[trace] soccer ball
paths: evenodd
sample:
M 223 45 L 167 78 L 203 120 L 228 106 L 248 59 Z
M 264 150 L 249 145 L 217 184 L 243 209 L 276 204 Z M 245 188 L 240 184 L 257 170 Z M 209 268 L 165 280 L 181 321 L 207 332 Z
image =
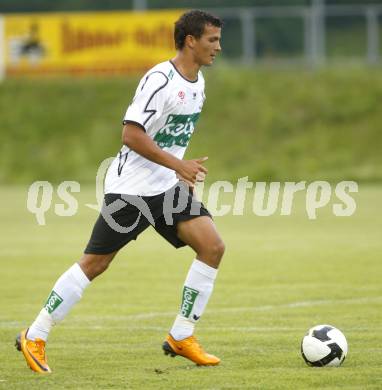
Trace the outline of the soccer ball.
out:
M 347 341 L 343 333 L 335 327 L 328 325 L 318 325 L 311 328 L 301 341 L 301 353 L 303 358 L 308 365 L 317 367 L 330 366 L 340 366 L 344 361 L 348 351 Z

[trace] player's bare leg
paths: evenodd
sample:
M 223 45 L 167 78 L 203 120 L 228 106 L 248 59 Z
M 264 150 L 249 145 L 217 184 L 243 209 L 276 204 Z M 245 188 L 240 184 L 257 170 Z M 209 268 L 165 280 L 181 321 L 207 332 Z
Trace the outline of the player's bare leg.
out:
M 78 263 L 76 263 L 71 267 L 58 279 L 51 292 L 46 303 L 31 326 L 27 329 L 20 332 L 16 339 L 16 348 L 20 351 L 22 351 L 28 365 L 33 371 L 40 373 L 50 373 L 51 370 L 47 363 L 47 359 L 45 349 L 48 336 L 51 329 L 54 325 L 63 320 L 70 310 L 81 298 L 84 290 L 91 283 L 89 282 L 105 271 L 113 259 L 117 252 L 103 255 L 89 254 L 84 254 Z
M 78 263 L 83 271 L 86 275 L 89 280 L 91 281 L 96 277 L 103 273 L 109 266 L 113 259 L 117 253 L 117 251 L 112 253 L 104 255 L 90 254 L 84 254 Z
M 163 345 L 164 352 L 173 356 L 180 355 L 189 359 L 199 365 L 219 365 L 220 359 L 213 355 L 206 353 L 201 347 L 193 335 L 195 323 L 197 322 L 203 313 L 213 289 L 213 285 L 217 274 L 217 269 L 219 265 L 225 249 L 224 243 L 220 237 L 212 220 L 206 216 L 202 216 L 190 220 L 178 223 L 177 229 L 179 238 L 195 250 L 196 258 L 192 264 L 186 279 L 183 290 L 182 304 L 180 312 L 176 318 L 172 328 Z
M 177 233 L 178 237 L 195 251 L 197 259 L 211 267 L 217 269 L 224 254 L 225 246 L 220 236 L 212 219 L 206 216 L 202 216 L 185 221 L 179 222 L 177 226 Z

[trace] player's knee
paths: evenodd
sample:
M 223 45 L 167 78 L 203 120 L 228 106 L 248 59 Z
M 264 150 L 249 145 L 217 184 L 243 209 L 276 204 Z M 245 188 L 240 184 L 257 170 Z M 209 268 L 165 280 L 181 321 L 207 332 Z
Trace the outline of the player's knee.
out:
M 96 275 L 97 276 L 101 274 L 105 271 L 106 271 L 110 264 L 110 260 L 108 258 L 104 258 L 100 260 L 93 265 L 93 270 Z
M 89 280 L 93 280 L 96 277 L 103 273 L 109 266 L 114 256 L 108 255 L 84 255 L 84 257 L 80 260 L 79 264 Z
M 205 261 L 210 264 L 215 266 L 219 265 L 220 261 L 224 254 L 225 250 L 225 245 L 223 241 L 221 240 L 217 240 L 212 243 L 206 243 L 201 249 L 198 254 L 198 258 Z
M 216 244 L 214 249 L 215 253 L 215 254 L 219 260 L 223 257 L 225 250 L 225 245 L 223 241 L 221 240 L 219 240 L 217 244 Z

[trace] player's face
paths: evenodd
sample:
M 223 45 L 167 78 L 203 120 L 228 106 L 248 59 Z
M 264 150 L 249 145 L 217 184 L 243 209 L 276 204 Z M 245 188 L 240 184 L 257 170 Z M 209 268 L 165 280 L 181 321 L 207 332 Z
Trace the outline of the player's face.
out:
M 220 42 L 221 36 L 221 28 L 213 26 L 214 25 L 206 24 L 202 36 L 194 41 L 194 50 L 195 60 L 201 65 L 212 65 L 216 56 L 221 50 Z

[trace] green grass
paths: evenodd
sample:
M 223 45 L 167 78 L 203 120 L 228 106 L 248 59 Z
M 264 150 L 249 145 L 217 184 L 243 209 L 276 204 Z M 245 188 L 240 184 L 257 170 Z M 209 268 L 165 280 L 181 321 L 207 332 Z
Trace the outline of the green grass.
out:
M 29 325 L 40 309 L 57 277 L 80 257 L 97 213 L 85 207 L 84 203 L 94 203 L 94 189 L 87 186 L 77 195 L 80 205 L 78 215 L 66 218 L 47 213 L 47 226 L 37 226 L 33 215 L 26 210 L 27 187 L 1 187 L 0 232 L 1 247 L 0 303 L 0 388 L 9 389 L 201 389 L 382 389 L 382 287 L 381 243 L 382 213 L 379 203 L 382 195 L 382 187 L 360 185 L 356 213 L 350 217 L 333 217 L 330 206 L 319 211 L 317 220 L 308 220 L 304 207 L 304 195 L 299 196 L 292 216 L 256 217 L 247 206 L 245 216 L 216 217 L 216 223 L 227 245 L 227 251 L 219 273 L 215 289 L 206 312 L 197 328 L 197 333 L 206 349 L 222 358 L 220 367 L 199 368 L 181 358 L 171 359 L 163 355 L 160 347 L 178 309 L 181 287 L 193 255 L 190 249 L 175 250 L 150 229 L 135 242 L 123 249 L 107 272 L 94 281 L 65 321 L 52 331 L 48 346 L 49 362 L 54 372 L 50 377 L 38 376 L 28 369 L 21 355 L 13 348 L 13 340 L 19 330 Z M 309 327 L 321 323 L 330 323 L 344 331 L 349 343 L 349 354 L 342 368 L 319 369 L 307 367 L 300 356 L 299 347 L 301 338 Z
M 205 70 L 207 99 L 187 154 L 188 159 L 209 155 L 210 180 L 227 179 L 249 176 L 254 180 L 337 180 L 382 181 L 382 133 L 380 129 L 382 114 L 379 103 L 382 98 L 382 73 L 381 69 L 339 67 L 313 72 L 301 69 L 271 70 L 264 68 L 220 67 Z M 0 143 L 0 183 L 22 183 L 38 180 L 78 180 L 92 182 L 94 175 L 94 167 L 105 158 L 116 155 L 121 145 L 121 120 L 136 88 L 137 79 L 123 78 L 99 79 L 67 79 L 6 80 L 0 87 L 0 114 L 1 120 Z

